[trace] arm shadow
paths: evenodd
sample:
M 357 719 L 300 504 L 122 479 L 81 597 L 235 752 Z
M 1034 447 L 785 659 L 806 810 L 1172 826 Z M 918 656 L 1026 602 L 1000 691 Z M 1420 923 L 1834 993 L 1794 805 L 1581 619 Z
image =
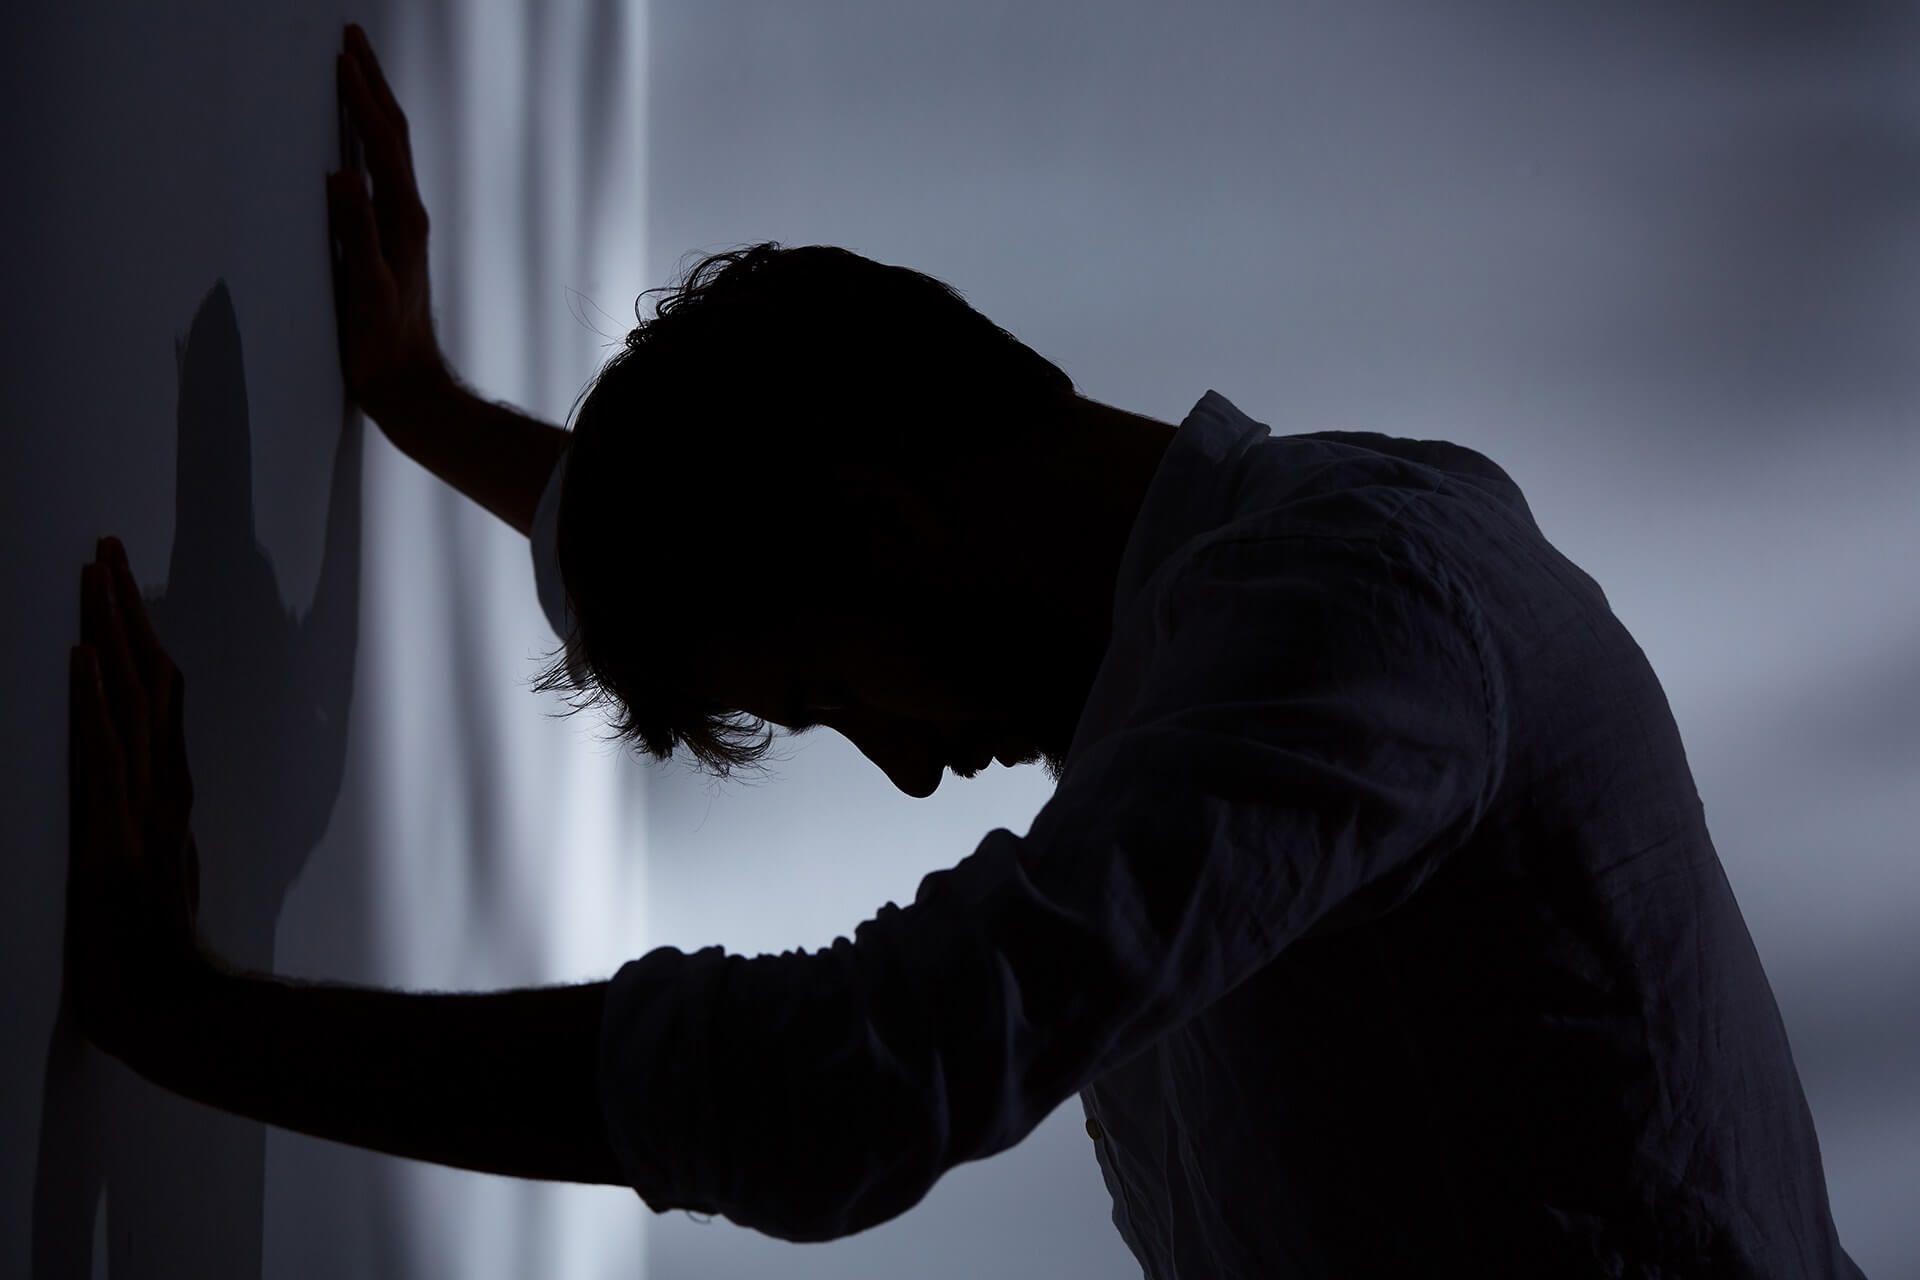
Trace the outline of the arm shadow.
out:
M 283 604 L 274 569 L 255 530 L 251 438 L 241 334 L 231 295 L 222 279 L 209 290 L 176 352 L 178 375 L 175 523 L 165 588 L 146 599 L 156 632 L 187 678 L 187 731 L 196 784 L 195 828 L 202 855 L 201 920 L 205 937 L 220 955 L 245 969 L 270 972 L 281 905 L 326 829 L 342 787 L 359 622 L 363 421 L 343 405 L 331 478 L 321 569 L 312 606 L 303 618 Z M 32 1275 L 42 1278 L 91 1275 L 102 1265 L 113 1276 L 260 1276 L 264 1225 L 265 1127 L 161 1091 L 86 1043 L 73 1027 L 63 999 L 48 1045 L 33 1206 Z M 95 1257 L 95 1221 L 105 1197 L 105 1259 Z

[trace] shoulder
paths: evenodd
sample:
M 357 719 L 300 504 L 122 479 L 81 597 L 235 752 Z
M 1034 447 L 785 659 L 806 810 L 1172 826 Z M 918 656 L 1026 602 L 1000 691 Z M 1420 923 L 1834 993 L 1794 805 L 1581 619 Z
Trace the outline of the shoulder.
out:
M 1154 649 L 1164 669 L 1216 666 L 1215 678 L 1258 671 L 1257 680 L 1334 677 L 1342 684 L 1367 681 L 1367 673 L 1421 668 L 1491 694 L 1493 649 L 1480 603 L 1423 521 L 1390 518 L 1340 525 L 1228 528 L 1187 548 L 1171 562 L 1154 604 Z

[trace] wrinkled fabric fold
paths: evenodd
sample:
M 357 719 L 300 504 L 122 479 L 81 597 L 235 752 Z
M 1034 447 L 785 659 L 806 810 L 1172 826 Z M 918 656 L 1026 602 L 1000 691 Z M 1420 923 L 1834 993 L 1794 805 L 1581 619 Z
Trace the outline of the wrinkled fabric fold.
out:
M 830 1240 L 892 1218 L 918 1202 L 949 1167 L 1006 1150 L 1090 1080 L 1141 1051 L 1263 967 L 1335 907 L 1402 894 L 1469 831 L 1490 784 L 1492 707 L 1474 648 L 1449 599 L 1391 542 L 1286 538 L 1216 547 L 1186 571 L 1169 603 L 1166 646 L 1130 725 L 1086 749 L 1023 837 L 996 828 L 957 866 L 927 876 L 909 907 L 887 906 L 829 949 L 753 958 L 662 949 L 622 968 L 609 998 L 602 1083 L 610 1129 L 636 1189 L 653 1209 L 701 1208 L 788 1240 Z M 1238 662 L 1218 652 L 1224 626 L 1245 640 Z
M 660 947 L 619 969 L 604 1007 L 598 1084 L 610 1142 L 637 1193 L 652 1210 L 698 1209 L 791 1241 L 830 1240 L 891 1219 L 919 1203 L 950 1167 L 1006 1150 L 1077 1092 L 1116 1227 L 1150 1280 L 1353 1276 L 1858 1278 L 1834 1228 L 1815 1131 L 1778 1008 L 1712 842 L 1672 713 L 1652 668 L 1594 580 L 1550 546 L 1506 471 L 1463 446 L 1342 431 L 1277 437 L 1209 390 L 1182 422 L 1147 490 L 1116 574 L 1111 638 L 1075 730 L 1060 785 L 1023 833 L 996 827 L 964 858 L 823 949 L 755 957 Z

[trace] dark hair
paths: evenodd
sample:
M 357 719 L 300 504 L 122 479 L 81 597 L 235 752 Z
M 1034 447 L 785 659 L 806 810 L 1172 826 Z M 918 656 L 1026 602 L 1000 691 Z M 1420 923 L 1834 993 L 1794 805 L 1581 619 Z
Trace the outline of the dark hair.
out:
M 750 638 L 760 617 L 825 597 L 839 582 L 811 571 L 824 544 L 793 530 L 769 540 L 765 523 L 798 510 L 822 507 L 829 527 L 833 494 L 822 492 L 826 466 L 843 459 L 882 463 L 911 478 L 962 453 L 1039 440 L 1058 427 L 1075 387 L 1065 373 L 969 306 L 955 289 L 925 274 L 822 244 L 785 248 L 772 241 L 705 257 L 658 303 L 652 320 L 642 319 L 586 390 L 571 436 L 559 503 L 556 553 L 574 622 L 561 656 L 538 677 L 534 689 L 578 692 L 571 711 L 602 704 L 614 710 L 615 737 L 665 763 L 681 744 L 717 778 L 760 761 L 773 741 L 765 722 L 703 697 L 688 678 L 717 626 Z

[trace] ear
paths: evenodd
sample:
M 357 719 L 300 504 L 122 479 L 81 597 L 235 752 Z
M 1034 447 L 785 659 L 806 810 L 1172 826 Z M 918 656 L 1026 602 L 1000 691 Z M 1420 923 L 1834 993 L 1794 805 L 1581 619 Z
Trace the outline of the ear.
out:
M 834 523 L 845 543 L 877 571 L 927 579 L 943 572 L 952 548 L 953 534 L 936 505 L 910 481 L 881 467 L 866 463 L 842 463 L 832 466 L 825 489 L 834 508 Z

